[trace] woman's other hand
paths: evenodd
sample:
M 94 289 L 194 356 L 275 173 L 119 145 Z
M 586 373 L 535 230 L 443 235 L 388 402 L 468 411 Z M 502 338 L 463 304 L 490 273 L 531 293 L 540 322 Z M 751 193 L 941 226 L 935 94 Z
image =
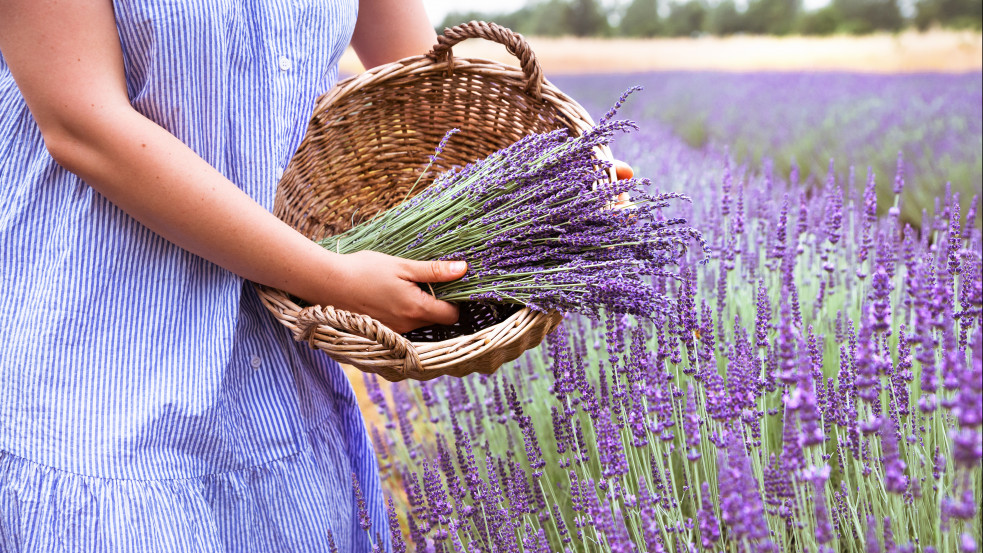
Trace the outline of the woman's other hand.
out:
M 613 163 L 618 181 L 632 178 L 634 174 L 632 169 L 626 162 L 619 160 L 615 160 Z M 631 198 L 628 193 L 622 193 L 613 199 L 613 209 L 624 209 L 632 206 Z

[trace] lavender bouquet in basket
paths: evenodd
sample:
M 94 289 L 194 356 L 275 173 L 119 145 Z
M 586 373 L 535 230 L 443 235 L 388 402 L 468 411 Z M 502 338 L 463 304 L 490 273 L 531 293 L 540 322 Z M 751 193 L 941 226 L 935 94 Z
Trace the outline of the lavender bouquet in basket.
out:
M 344 253 L 371 250 L 414 260 L 466 260 L 470 272 L 458 281 L 433 285 L 432 292 L 439 299 L 450 301 L 525 305 L 540 311 L 576 312 L 594 316 L 604 311 L 648 317 L 668 302 L 652 285 L 649 276 L 666 274 L 693 239 L 706 248 L 699 233 L 679 219 L 666 219 L 659 211 L 673 199 L 687 199 L 679 194 L 648 194 L 646 179 L 604 180 L 612 164 L 594 156 L 598 147 L 609 144 L 616 132 L 637 129 L 633 122 L 611 120 L 627 93 L 597 125 L 579 136 L 570 136 L 566 130 L 529 135 L 483 159 L 439 175 L 428 189 L 342 234 L 324 239 L 320 245 Z M 612 199 L 626 192 L 633 199 L 631 209 L 613 209 Z M 433 161 L 456 131 L 451 131 L 441 140 Z

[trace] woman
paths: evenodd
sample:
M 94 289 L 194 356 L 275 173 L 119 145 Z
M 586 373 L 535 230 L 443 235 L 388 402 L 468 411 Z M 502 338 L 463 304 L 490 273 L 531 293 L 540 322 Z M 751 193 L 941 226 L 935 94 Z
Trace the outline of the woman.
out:
M 368 551 L 371 541 L 389 547 L 376 463 L 350 385 L 336 363 L 293 339 L 261 306 L 249 280 L 283 289 L 309 302 L 368 314 L 398 331 L 457 320 L 457 308 L 423 293 L 416 283 L 454 280 L 466 272 L 464 264 L 413 262 L 370 252 L 342 256 L 318 247 L 269 213 L 278 178 L 303 136 L 315 99 L 337 81 L 337 61 L 350 41 L 366 67 L 426 52 L 436 39 L 419 0 L 0 0 L 0 264 L 4 293 L 0 299 L 0 545 L 0 552 L 101 551 L 327 551 L 331 542 L 341 551 Z M 363 490 L 373 527 L 361 530 L 352 483 L 353 474 Z

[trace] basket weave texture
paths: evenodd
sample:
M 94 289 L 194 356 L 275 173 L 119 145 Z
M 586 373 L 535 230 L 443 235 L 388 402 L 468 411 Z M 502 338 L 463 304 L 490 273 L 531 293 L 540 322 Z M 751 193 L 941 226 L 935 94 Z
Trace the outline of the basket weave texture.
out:
M 440 139 L 452 128 L 460 129 L 427 172 L 434 176 L 453 167 L 470 163 L 509 145 L 528 134 L 566 128 L 579 135 L 594 124 L 584 109 L 545 79 L 536 57 L 522 36 L 496 24 L 475 21 L 445 30 L 430 53 L 381 66 L 344 80 L 318 100 L 306 134 L 278 186 L 273 213 L 314 241 L 340 233 L 403 200 L 422 172 Z M 343 362 L 393 381 L 409 378 L 425 380 L 444 375 L 462 376 L 475 372 L 490 373 L 538 344 L 559 324 L 562 313 L 542 313 L 523 308 L 477 332 L 448 339 L 411 341 L 370 317 L 324 306 L 302 306 L 285 292 L 257 284 L 263 304 L 299 339 Z M 519 60 L 521 68 L 486 60 L 454 58 L 451 46 L 469 38 L 481 38 L 501 43 Z M 608 148 L 599 148 L 598 158 L 612 159 Z

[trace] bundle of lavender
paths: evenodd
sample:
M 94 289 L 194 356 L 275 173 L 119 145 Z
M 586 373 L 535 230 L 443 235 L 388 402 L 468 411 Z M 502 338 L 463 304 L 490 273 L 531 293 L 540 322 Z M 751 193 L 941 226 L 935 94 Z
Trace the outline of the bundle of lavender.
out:
M 432 185 L 413 197 L 342 234 L 324 239 L 320 245 L 344 253 L 371 250 L 414 260 L 467 260 L 469 273 L 457 281 L 432 285 L 436 298 L 448 301 L 525 305 L 540 311 L 558 310 L 596 316 L 603 311 L 649 317 L 667 302 L 646 277 L 666 274 L 694 238 L 705 249 L 701 235 L 680 219 L 667 219 L 659 212 L 672 198 L 688 199 L 678 194 L 649 194 L 646 178 L 604 182 L 611 164 L 595 158 L 595 147 L 609 144 L 616 132 L 638 129 L 633 122 L 611 120 L 627 93 L 597 125 L 581 135 L 571 137 L 566 130 L 529 135 L 483 159 L 439 175 Z M 612 199 L 627 192 L 633 200 L 631 209 L 612 209 Z M 451 138 L 453 130 L 442 139 L 432 162 Z

